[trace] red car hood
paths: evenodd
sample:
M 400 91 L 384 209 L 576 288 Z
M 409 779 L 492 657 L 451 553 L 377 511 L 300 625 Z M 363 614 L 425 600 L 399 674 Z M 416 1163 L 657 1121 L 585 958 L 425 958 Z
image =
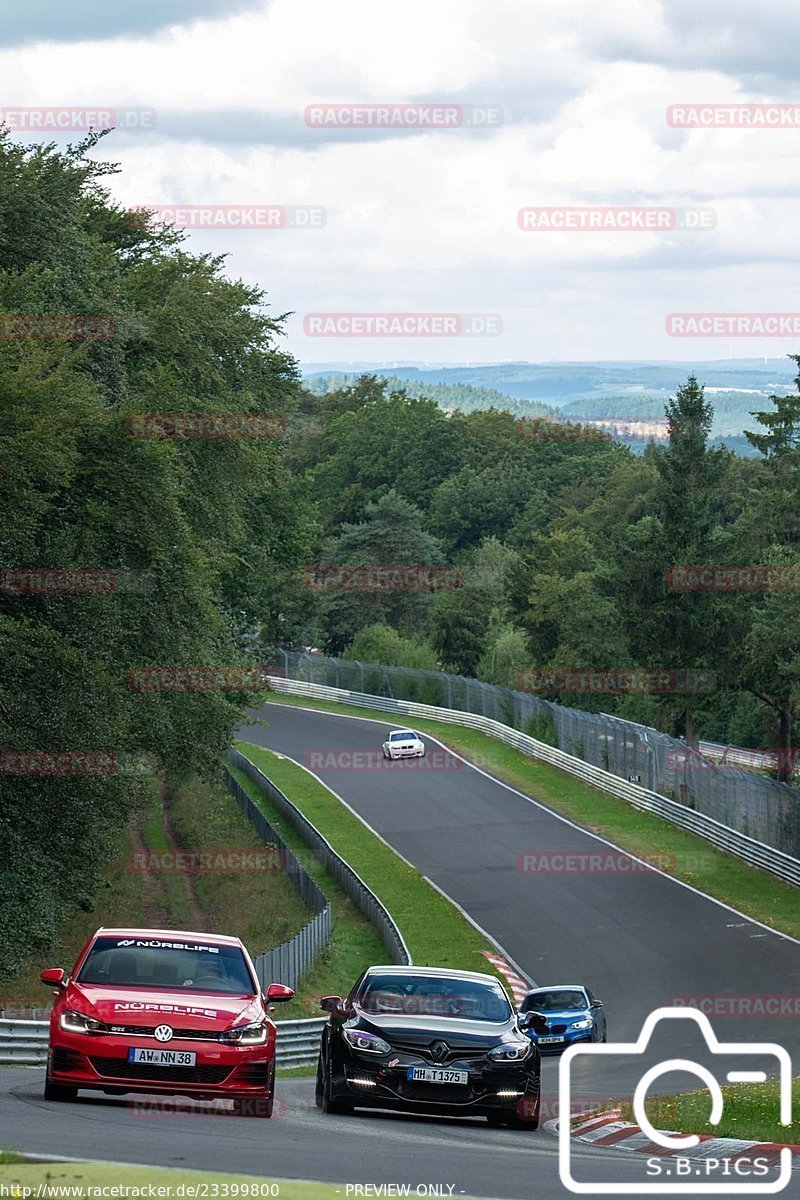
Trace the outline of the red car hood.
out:
M 74 1008 L 111 1025 L 154 1026 L 165 1023 L 176 1029 L 206 1029 L 210 1031 L 222 1031 L 233 1025 L 253 1022 L 264 1018 L 265 1011 L 260 997 L 199 992 L 183 993 L 135 988 L 84 985 L 73 983 L 69 985 L 62 1002 L 65 1008 Z

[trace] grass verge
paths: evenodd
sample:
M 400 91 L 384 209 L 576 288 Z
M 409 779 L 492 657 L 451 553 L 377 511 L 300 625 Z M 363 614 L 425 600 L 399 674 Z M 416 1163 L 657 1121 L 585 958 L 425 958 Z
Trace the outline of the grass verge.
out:
M 485 937 L 471 925 L 455 906 L 434 888 L 412 867 L 377 837 L 326 788 L 299 766 L 264 749 L 247 743 L 237 743 L 237 747 L 279 786 L 384 903 L 400 928 L 415 964 L 440 966 L 485 971 L 491 970 L 483 952 L 491 948 Z M 272 812 L 265 799 L 251 783 L 251 792 Z
M 634 809 L 624 801 L 608 795 L 549 765 L 536 762 L 505 744 L 476 731 L 438 721 L 414 718 L 415 729 L 431 734 L 479 766 L 585 828 L 650 861 L 669 874 L 777 930 L 800 939 L 800 890 L 719 850 L 702 839 L 681 830 L 654 815 Z M 368 712 L 360 707 L 270 694 L 265 698 L 272 702 L 364 717 Z M 370 717 L 396 726 L 397 714 L 368 713 Z
M 649 1096 L 645 1102 L 645 1111 L 655 1127 L 684 1134 L 708 1135 L 746 1140 L 795 1144 L 800 1143 L 800 1121 L 796 1120 L 789 1127 L 778 1124 L 779 1106 L 779 1080 L 771 1080 L 761 1084 L 737 1084 L 723 1087 L 724 1106 L 722 1118 L 718 1126 L 709 1126 L 710 1098 L 706 1089 L 669 1096 Z M 792 1100 L 793 1113 L 797 1112 L 800 1105 L 800 1076 L 793 1079 Z M 623 1118 L 634 1121 L 632 1105 L 627 1100 L 620 1105 Z
M 45 966 L 71 967 L 83 946 L 100 925 L 180 928 L 197 927 L 199 931 L 222 932 L 241 937 L 254 955 L 289 938 L 306 924 L 311 915 L 283 872 L 272 870 L 217 870 L 188 874 L 163 866 L 171 861 L 158 857 L 178 848 L 187 852 L 264 850 L 262 841 L 230 795 L 218 782 L 192 779 L 170 798 L 168 818 L 154 780 L 146 809 L 134 815 L 128 828 L 120 832 L 116 853 L 103 870 L 100 886 L 90 908 L 74 915 L 59 929 L 57 944 L 47 963 L 32 961 L 4 986 L 0 1003 L 13 1017 L 26 1017 L 30 1007 L 48 1008 L 52 996 L 37 978 Z M 135 855 L 147 854 L 152 870 L 142 870 Z
M 332 939 L 328 948 L 319 955 L 313 969 L 304 976 L 298 985 L 296 996 L 292 1002 L 282 1005 L 275 1015 L 279 1019 L 320 1017 L 319 999 L 322 994 L 345 994 L 366 966 L 383 959 L 386 953 L 382 941 L 370 921 L 357 909 L 348 895 L 319 862 L 285 818 L 270 805 L 267 799 L 243 773 L 234 769 L 233 773 L 263 811 L 272 825 L 331 901 L 332 911 Z
M 132 1189 L 144 1189 L 139 1195 L 148 1196 L 148 1187 L 165 1189 L 151 1194 L 161 1195 L 167 1200 L 180 1196 L 279 1196 L 281 1200 L 332 1200 L 342 1189 L 333 1184 L 309 1181 L 272 1181 L 264 1177 L 195 1171 L 98 1163 L 31 1163 L 13 1162 L 3 1153 L 0 1157 L 0 1181 L 5 1187 L 3 1194 L 23 1200 L 36 1194 L 37 1187 L 43 1185 L 43 1196 L 62 1194 L 57 1189 L 70 1189 L 69 1195 L 75 1200 L 100 1194 L 89 1189 L 125 1186 Z M 56 1189 L 48 1193 L 44 1188 Z M 128 1195 L 138 1194 L 131 1190 Z

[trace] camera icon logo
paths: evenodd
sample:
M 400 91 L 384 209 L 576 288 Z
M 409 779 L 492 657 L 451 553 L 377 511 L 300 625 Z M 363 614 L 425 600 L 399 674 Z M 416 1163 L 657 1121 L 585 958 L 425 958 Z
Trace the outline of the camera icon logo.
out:
M 705 1182 L 696 1178 L 683 1184 L 675 1182 L 587 1182 L 576 1180 L 573 1175 L 571 1154 L 572 1142 L 568 1115 L 571 1110 L 571 1081 L 575 1059 L 612 1055 L 618 1057 L 644 1055 L 655 1029 L 661 1021 L 690 1021 L 699 1027 L 711 1055 L 754 1056 L 775 1058 L 779 1066 L 779 1124 L 789 1127 L 792 1117 L 792 1065 L 788 1050 L 774 1043 L 720 1043 L 707 1016 L 693 1008 L 661 1008 L 649 1015 L 636 1042 L 619 1044 L 583 1043 L 569 1047 L 562 1056 L 559 1069 L 559 1171 L 562 1184 L 571 1193 L 581 1195 L 715 1194 L 727 1196 L 776 1193 L 786 1187 L 792 1176 L 792 1151 L 786 1147 L 781 1151 L 778 1176 L 762 1182 Z M 670 1072 L 688 1072 L 698 1077 L 709 1091 L 711 1098 L 710 1126 L 718 1125 L 723 1115 L 724 1099 L 719 1081 L 708 1068 L 687 1059 L 674 1058 L 657 1064 L 642 1075 L 635 1089 L 632 1102 L 635 1122 L 652 1143 L 666 1151 L 690 1153 L 702 1141 L 698 1136 L 669 1133 L 654 1128 L 645 1111 L 645 1101 L 649 1090 L 660 1077 Z M 730 1070 L 724 1075 L 725 1083 L 761 1083 L 767 1080 L 764 1070 Z

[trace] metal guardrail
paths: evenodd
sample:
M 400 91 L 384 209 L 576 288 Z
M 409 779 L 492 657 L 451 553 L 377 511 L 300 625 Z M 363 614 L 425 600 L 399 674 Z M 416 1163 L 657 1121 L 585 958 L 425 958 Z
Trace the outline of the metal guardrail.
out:
M 330 901 L 323 891 L 300 863 L 258 806 L 235 778 L 226 770 L 226 781 L 229 789 L 265 844 L 277 847 L 280 866 L 305 904 L 315 915 L 299 932 L 286 942 L 259 955 L 253 962 L 263 991 L 272 982 L 281 982 L 295 989 L 300 976 L 313 967 L 317 954 L 330 943 L 332 934 Z
M 242 771 L 263 791 L 270 801 L 288 820 L 306 844 L 313 850 L 315 855 L 347 893 L 361 911 L 377 929 L 393 962 L 404 965 L 412 964 L 411 955 L 399 928 L 388 910 L 361 878 L 335 850 L 319 831 L 274 783 L 247 758 L 234 748 L 228 752 L 228 762 Z
M 714 761 L 659 730 L 606 713 L 570 708 L 538 694 L 438 671 L 380 665 L 292 650 L 276 649 L 274 669 L 265 668 L 266 674 L 394 700 L 403 700 L 493 719 L 618 777 L 681 804 L 790 857 L 800 858 L 800 789 L 753 770 Z
M 46 1065 L 49 1031 L 49 1021 L 8 1020 L 0 1018 L 0 1065 L 36 1066 L 41 1067 Z M 276 1063 L 280 1066 L 289 1068 L 310 1065 L 316 1063 L 322 1030 L 326 1022 L 326 1017 L 276 1022 L 277 1033 Z
M 754 839 L 686 805 L 636 784 L 490 718 L 467 712 L 404 700 L 358 692 L 276 676 L 270 678 L 270 685 L 275 692 L 339 702 L 399 714 L 405 717 L 420 717 L 461 725 L 495 737 L 525 754 L 556 767 L 610 795 L 623 799 L 636 808 L 654 813 L 671 823 L 703 838 L 718 847 L 794 885 L 800 885 L 800 860 Z

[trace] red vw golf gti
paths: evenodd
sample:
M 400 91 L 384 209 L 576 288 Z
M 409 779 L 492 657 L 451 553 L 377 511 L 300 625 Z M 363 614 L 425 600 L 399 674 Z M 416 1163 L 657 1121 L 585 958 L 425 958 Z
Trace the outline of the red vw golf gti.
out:
M 294 991 L 280 984 L 270 984 L 263 995 L 251 960 L 240 939 L 214 934 L 143 929 L 101 928 L 84 948 L 69 978 L 61 968 L 43 971 L 41 981 L 57 990 L 51 1018 L 49 1051 L 44 1095 L 47 1100 L 74 1100 L 79 1089 L 99 1090 L 115 1096 L 124 1093 L 179 1094 L 198 1099 L 230 1098 L 238 1114 L 271 1117 L 273 1108 L 276 1028 L 268 1013 L 271 1002 L 291 1000 Z

